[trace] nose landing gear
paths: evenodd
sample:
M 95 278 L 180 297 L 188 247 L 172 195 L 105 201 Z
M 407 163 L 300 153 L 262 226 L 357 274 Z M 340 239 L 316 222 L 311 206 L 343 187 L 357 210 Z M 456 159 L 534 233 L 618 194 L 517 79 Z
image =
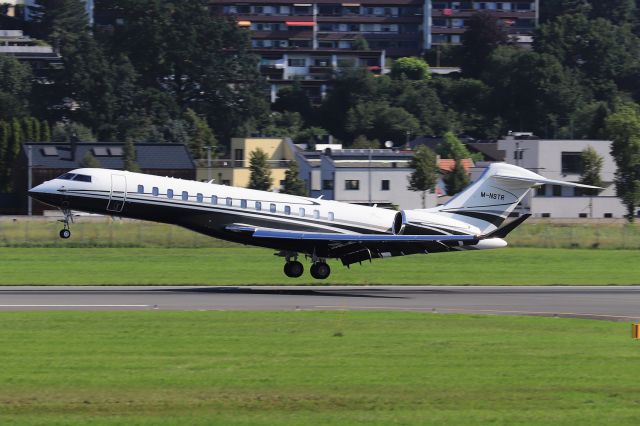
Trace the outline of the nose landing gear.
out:
M 63 223 L 63 228 L 59 233 L 60 238 L 66 239 L 70 238 L 71 234 L 69 223 L 74 221 L 73 220 L 73 215 L 72 215 L 70 210 L 66 209 L 62 210 L 62 211 L 64 215 L 64 219 L 59 221 Z

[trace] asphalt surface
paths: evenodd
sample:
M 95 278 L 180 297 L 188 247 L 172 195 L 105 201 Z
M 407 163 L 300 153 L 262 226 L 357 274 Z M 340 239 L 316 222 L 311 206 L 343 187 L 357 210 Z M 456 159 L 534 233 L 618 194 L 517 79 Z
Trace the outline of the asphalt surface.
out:
M 57 287 L 0 287 L 0 310 L 242 310 L 374 310 L 505 315 L 526 315 L 572 317 L 625 321 L 640 320 L 640 287 L 625 286 L 607 287 L 578 287 L 574 286 L 528 287 L 476 286 L 462 287 L 440 286 L 312 286 L 187 287 L 146 286 L 142 287 L 61 286 Z

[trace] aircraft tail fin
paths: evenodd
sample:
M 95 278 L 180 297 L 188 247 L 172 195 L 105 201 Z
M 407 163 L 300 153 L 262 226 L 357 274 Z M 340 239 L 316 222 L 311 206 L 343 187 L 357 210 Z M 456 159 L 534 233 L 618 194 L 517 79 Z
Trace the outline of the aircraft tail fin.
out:
M 453 198 L 447 203 L 432 210 L 438 212 L 450 214 L 454 218 L 478 227 L 484 233 L 490 233 L 497 230 L 525 196 L 529 189 L 548 184 L 586 188 L 598 188 L 591 186 L 568 182 L 552 180 L 520 167 L 504 163 L 492 163 L 479 179 Z M 522 223 L 524 219 L 507 230 L 507 233 Z

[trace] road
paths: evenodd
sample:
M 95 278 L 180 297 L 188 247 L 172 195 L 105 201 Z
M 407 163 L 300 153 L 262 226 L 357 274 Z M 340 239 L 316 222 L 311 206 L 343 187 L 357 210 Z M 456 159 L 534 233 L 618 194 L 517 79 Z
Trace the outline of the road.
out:
M 313 286 L 185 287 L 148 286 L 126 287 L 80 286 L 26 287 L 0 287 L 0 310 L 241 310 L 380 310 L 509 315 L 531 315 L 587 318 L 626 321 L 640 320 L 640 287 L 625 286 L 595 287 L 538 286 L 534 287 L 472 286 L 463 287 L 441 286 Z

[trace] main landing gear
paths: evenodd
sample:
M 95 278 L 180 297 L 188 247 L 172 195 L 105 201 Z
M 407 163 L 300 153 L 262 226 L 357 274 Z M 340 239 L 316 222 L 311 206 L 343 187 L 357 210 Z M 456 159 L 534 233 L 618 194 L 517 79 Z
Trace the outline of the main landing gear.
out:
M 302 263 L 297 260 L 297 253 L 281 253 L 279 255 L 286 258 L 286 262 L 284 266 L 284 272 L 287 277 L 296 278 L 302 276 L 304 269 Z M 328 278 L 331 272 L 329 265 L 326 263 L 325 259 L 314 257 L 313 263 L 310 269 L 311 276 L 316 279 L 324 279 Z
M 62 211 L 64 215 L 64 219 L 59 221 L 63 223 L 63 228 L 59 233 L 60 238 L 66 239 L 70 238 L 71 234 L 69 223 L 73 221 L 73 217 L 70 210 L 66 209 L 62 210 Z

